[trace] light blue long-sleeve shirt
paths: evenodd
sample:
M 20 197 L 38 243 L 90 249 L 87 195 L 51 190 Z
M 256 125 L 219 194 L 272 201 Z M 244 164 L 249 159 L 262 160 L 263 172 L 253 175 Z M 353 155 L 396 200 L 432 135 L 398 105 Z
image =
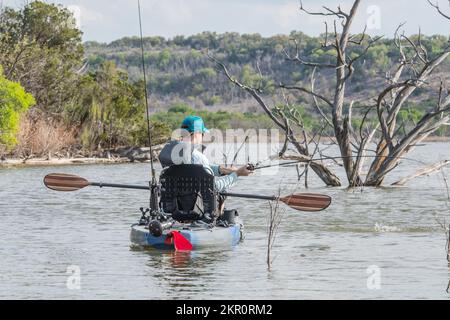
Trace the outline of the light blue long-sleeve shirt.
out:
M 235 172 L 226 176 L 221 176 L 218 165 L 211 165 L 207 157 L 199 150 L 201 146 L 192 146 L 192 145 L 177 141 L 172 141 L 164 147 L 159 156 L 161 164 L 165 167 L 168 167 L 172 165 L 191 164 L 202 165 L 208 173 L 216 177 L 215 180 L 215 186 L 218 192 L 223 192 L 233 186 L 238 181 L 238 176 Z
M 216 188 L 219 192 L 223 192 L 235 185 L 238 179 L 237 173 L 233 173 L 226 176 L 221 176 L 218 165 L 210 165 L 208 158 L 202 153 L 198 149 L 193 149 L 192 156 L 191 160 L 193 164 L 203 165 L 204 168 L 217 178 L 215 178 L 215 184 Z

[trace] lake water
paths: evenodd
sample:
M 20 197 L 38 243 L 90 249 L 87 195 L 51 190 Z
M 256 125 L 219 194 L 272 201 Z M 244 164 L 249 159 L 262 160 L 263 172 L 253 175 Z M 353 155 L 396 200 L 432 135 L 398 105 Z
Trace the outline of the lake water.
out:
M 275 258 L 271 271 L 267 270 L 266 255 L 268 202 L 229 199 L 227 207 L 238 209 L 246 224 L 246 240 L 229 252 L 198 251 L 190 254 L 135 250 L 130 247 L 129 236 L 130 226 L 140 218 L 139 207 L 148 205 L 147 192 L 89 188 L 73 193 L 59 193 L 48 190 L 42 184 L 43 177 L 50 172 L 74 173 L 94 181 L 145 184 L 149 174 L 149 164 L 127 164 L 123 165 L 0 169 L 0 299 L 273 299 L 448 299 L 450 295 L 446 293 L 450 272 L 446 257 L 446 238 L 436 219 L 450 221 L 450 209 L 442 173 L 412 181 L 407 188 L 357 189 L 350 191 L 343 188 L 325 188 L 315 177 L 311 178 L 311 192 L 328 193 L 334 200 L 332 206 L 322 213 L 303 213 L 286 209 L 274 251 Z M 232 191 L 274 195 L 282 181 L 285 192 L 305 190 L 297 183 L 296 168 L 288 167 L 280 170 L 277 176 L 264 174 L 242 179 Z M 417 149 L 411 156 L 427 163 L 450 158 L 450 143 L 433 143 Z M 400 168 L 389 178 L 389 182 L 415 170 L 421 163 L 405 160 Z M 81 283 L 71 282 L 69 270 L 79 271 Z M 450 177 L 450 170 L 443 170 Z

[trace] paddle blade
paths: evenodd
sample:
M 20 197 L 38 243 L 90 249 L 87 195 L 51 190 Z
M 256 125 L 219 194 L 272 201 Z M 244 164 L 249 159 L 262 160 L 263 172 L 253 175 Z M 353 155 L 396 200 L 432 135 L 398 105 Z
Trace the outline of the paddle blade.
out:
M 191 251 L 193 250 L 193 246 L 188 239 L 185 238 L 181 233 L 177 231 L 174 231 L 169 234 L 167 239 L 166 240 L 166 244 L 168 244 L 171 238 L 173 241 L 173 243 L 176 251 Z
M 86 187 L 90 185 L 86 179 L 74 175 L 62 174 L 48 174 L 44 179 L 44 183 L 46 187 L 52 190 L 65 192 L 76 191 Z
M 281 201 L 292 208 L 299 211 L 314 212 L 318 212 L 327 209 L 331 204 L 332 198 L 328 196 L 319 194 L 295 194 L 287 197 L 280 198 L 280 202 Z

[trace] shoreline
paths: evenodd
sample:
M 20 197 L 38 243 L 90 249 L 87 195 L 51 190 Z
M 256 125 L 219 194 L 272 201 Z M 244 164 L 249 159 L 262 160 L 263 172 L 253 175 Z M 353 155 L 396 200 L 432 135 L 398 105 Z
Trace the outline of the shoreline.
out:
M 40 157 L 25 159 L 4 157 L 0 159 L 0 169 L 5 168 L 35 167 L 58 166 L 79 165 L 114 164 L 137 163 L 145 163 L 150 162 L 150 159 L 156 159 L 159 153 L 162 149 L 163 145 L 157 145 L 153 147 L 152 153 L 152 157 L 150 157 L 150 148 L 128 147 L 102 152 L 95 156 L 85 156 L 50 157 Z
M 68 157 L 54 158 L 42 157 L 26 159 L 10 158 L 3 158 L 0 162 L 0 169 L 10 168 L 33 167 L 60 166 L 81 165 L 115 164 L 138 163 L 150 163 L 148 148 L 128 148 L 125 150 L 139 151 L 133 156 L 123 154 L 106 157 Z M 450 137 L 430 137 L 425 140 L 424 143 L 446 143 L 450 142 Z M 162 150 L 162 145 L 160 145 L 155 147 L 153 158 L 157 158 L 158 151 Z M 324 137 L 323 140 L 331 138 Z M 133 157 L 138 155 L 141 157 Z
M 0 161 L 0 168 L 7 168 L 34 167 L 57 166 L 80 165 L 110 164 L 118 164 L 131 163 L 135 162 L 140 163 L 144 162 L 131 161 L 130 159 L 126 158 L 113 159 L 103 158 L 68 158 L 54 159 L 36 158 L 34 159 L 30 159 L 25 161 L 21 159 L 8 159 Z

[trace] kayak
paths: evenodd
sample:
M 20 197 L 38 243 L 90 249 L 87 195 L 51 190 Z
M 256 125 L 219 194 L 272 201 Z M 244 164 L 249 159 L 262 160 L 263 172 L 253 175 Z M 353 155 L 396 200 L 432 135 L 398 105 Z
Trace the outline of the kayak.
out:
M 156 237 L 151 234 L 147 226 L 136 224 L 131 227 L 130 239 L 133 244 L 140 247 L 157 249 L 162 250 L 176 250 L 172 238 L 173 232 L 178 232 L 192 244 L 193 250 L 217 248 L 224 249 L 231 249 L 239 244 L 243 240 L 244 234 L 244 226 L 242 221 L 237 217 L 233 225 L 226 224 L 214 226 L 201 222 L 196 222 L 188 224 L 182 223 L 176 223 L 166 230 L 164 230 L 162 236 Z

